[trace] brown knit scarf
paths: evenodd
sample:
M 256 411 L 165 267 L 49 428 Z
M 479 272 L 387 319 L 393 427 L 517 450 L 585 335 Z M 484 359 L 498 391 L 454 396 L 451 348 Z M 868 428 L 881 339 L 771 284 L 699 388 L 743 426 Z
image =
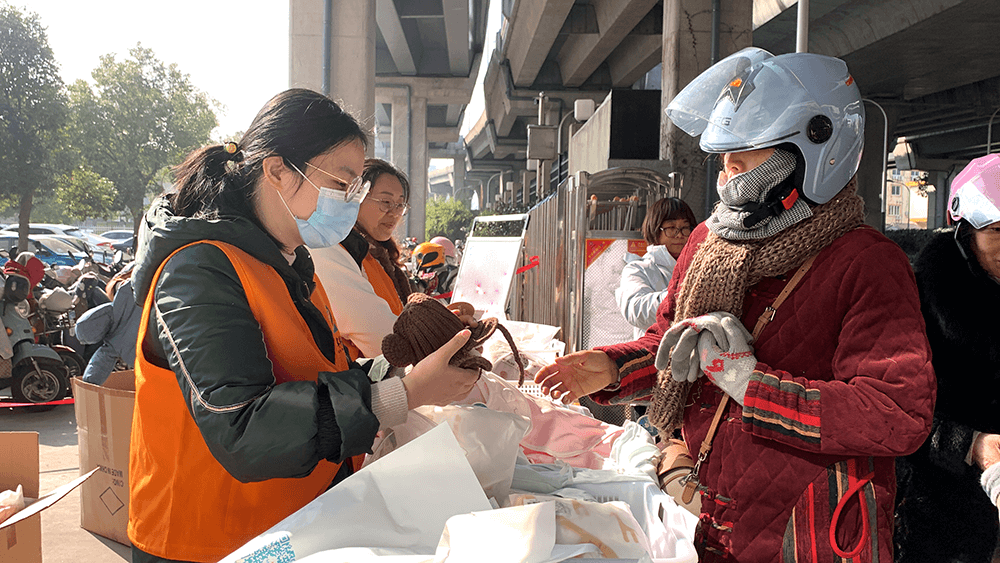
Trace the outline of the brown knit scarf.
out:
M 863 199 L 856 195 L 856 178 L 853 178 L 832 201 L 814 208 L 812 216 L 783 230 L 768 238 L 757 241 L 727 241 L 710 232 L 698 248 L 680 286 L 672 324 L 681 320 L 717 311 L 725 311 L 741 317 L 744 297 L 748 289 L 765 278 L 778 276 L 800 266 L 808 257 L 817 253 L 842 235 L 862 224 L 864 217 Z M 691 383 L 674 381 L 669 367 L 659 372 L 656 386 L 653 391 L 649 412 L 651 421 L 666 436 L 681 425 Z
M 405 304 L 411 292 L 410 284 L 405 273 L 398 264 L 394 264 L 389 255 L 387 250 L 383 244 L 373 238 L 361 228 L 356 227 L 357 232 L 369 243 L 369 254 L 376 259 L 390 278 L 399 297 L 401 302 Z

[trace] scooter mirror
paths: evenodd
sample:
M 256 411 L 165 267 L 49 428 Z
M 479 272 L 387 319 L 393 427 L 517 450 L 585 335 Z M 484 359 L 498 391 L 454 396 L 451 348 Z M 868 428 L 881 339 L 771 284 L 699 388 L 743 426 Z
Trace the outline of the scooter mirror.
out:
M 31 284 L 27 278 L 18 274 L 8 273 L 5 281 L 3 299 L 10 303 L 18 303 L 25 300 L 30 292 L 31 288 Z

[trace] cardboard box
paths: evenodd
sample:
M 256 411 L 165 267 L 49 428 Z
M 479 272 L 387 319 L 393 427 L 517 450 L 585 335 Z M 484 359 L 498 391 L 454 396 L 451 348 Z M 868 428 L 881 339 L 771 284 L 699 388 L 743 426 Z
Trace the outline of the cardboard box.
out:
M 127 536 L 129 489 L 128 474 L 130 438 L 135 393 L 134 370 L 113 372 L 103 386 L 93 385 L 74 377 L 73 382 L 81 472 L 96 470 L 97 474 L 81 488 L 81 527 L 87 530 L 126 545 L 131 545 Z
M 39 498 L 39 453 L 37 432 L 0 432 L 0 490 L 14 490 L 21 484 L 25 498 L 26 507 L 0 524 L 0 563 L 42 563 L 41 532 L 41 512 L 61 499 L 75 488 L 94 475 L 93 470 Z

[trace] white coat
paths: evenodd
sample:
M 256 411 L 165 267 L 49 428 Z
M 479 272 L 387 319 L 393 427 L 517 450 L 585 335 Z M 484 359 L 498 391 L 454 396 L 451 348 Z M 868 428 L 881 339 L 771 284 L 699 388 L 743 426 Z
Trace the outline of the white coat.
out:
M 637 340 L 651 326 L 656 323 L 656 315 L 658 307 L 667 294 L 667 287 L 677 261 L 663 245 L 647 246 L 646 253 L 642 258 L 628 263 L 624 266 L 619 287 L 615 291 L 615 298 L 620 310 L 626 321 L 634 327 L 634 336 Z

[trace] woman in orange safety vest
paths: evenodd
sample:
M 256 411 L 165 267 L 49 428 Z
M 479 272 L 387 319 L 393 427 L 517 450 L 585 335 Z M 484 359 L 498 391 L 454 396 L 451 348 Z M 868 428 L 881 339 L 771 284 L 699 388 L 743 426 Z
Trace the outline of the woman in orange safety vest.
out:
M 360 204 L 357 221 L 352 231 L 341 244 L 312 250 L 317 274 L 331 294 L 331 307 L 352 358 L 380 356 L 382 339 L 392 332 L 393 326 L 410 292 L 408 276 L 399 264 L 400 249 L 393 237 L 393 232 L 408 211 L 409 184 L 405 174 L 387 161 L 372 158 L 365 160 L 362 178 L 371 185 L 368 195 Z M 344 298 L 338 300 L 332 298 L 334 293 Z
M 132 561 L 217 561 L 292 513 L 352 472 L 348 458 L 368 452 L 378 429 L 405 421 L 407 409 L 424 404 L 443 404 L 468 394 L 479 373 L 448 366 L 448 359 L 469 338 L 467 330 L 413 368 L 404 379 L 392 375 L 382 357 L 358 365 L 347 356 L 327 294 L 315 273 L 308 248 L 338 245 L 352 229 L 369 184 L 360 178 L 368 136 L 352 116 L 324 95 L 296 88 L 276 95 L 262 108 L 240 141 L 198 148 L 175 171 L 177 189 L 157 199 L 142 220 L 133 284 L 137 303 L 144 305 L 137 344 L 136 395 L 131 439 L 129 537 L 133 544 Z

